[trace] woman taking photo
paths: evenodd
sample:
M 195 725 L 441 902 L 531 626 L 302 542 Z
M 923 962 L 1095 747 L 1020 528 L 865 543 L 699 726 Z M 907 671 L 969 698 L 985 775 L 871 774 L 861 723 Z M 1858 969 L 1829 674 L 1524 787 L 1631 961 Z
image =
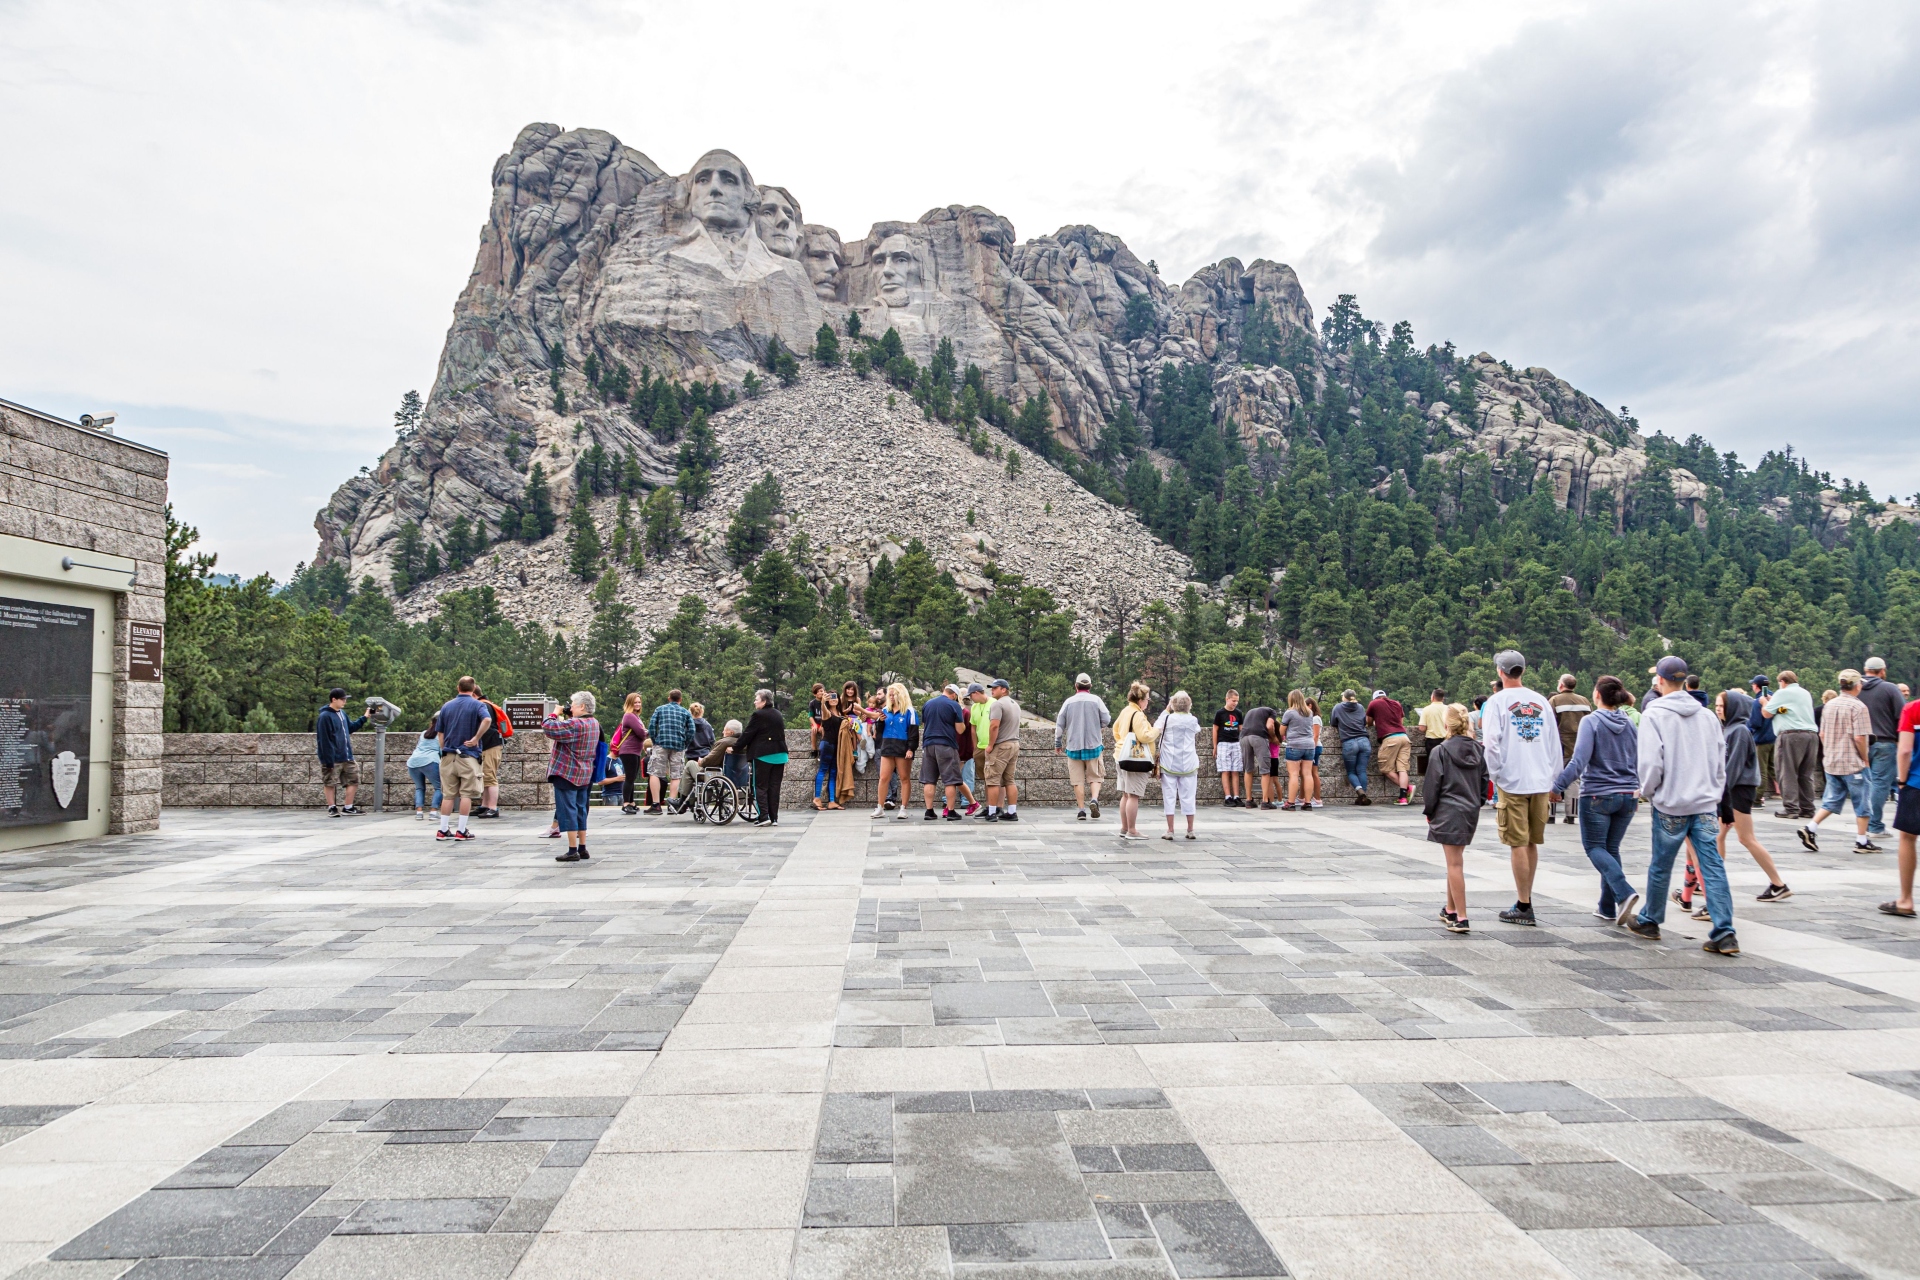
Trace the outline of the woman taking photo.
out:
M 1154 727 L 1159 750 L 1159 771 L 1167 829 L 1162 839 L 1174 840 L 1176 810 L 1185 814 L 1187 840 L 1195 839 L 1196 784 L 1199 765 L 1196 742 L 1200 727 L 1198 720 L 1191 713 L 1191 697 L 1186 691 L 1178 691 L 1172 695 Z
M 1288 693 L 1288 706 L 1281 716 L 1288 781 L 1288 799 L 1280 806 L 1284 810 L 1307 809 L 1306 773 L 1310 769 L 1314 751 L 1313 716 L 1308 712 L 1303 690 L 1295 689 Z
M 601 727 L 595 718 L 595 697 L 585 690 L 572 694 L 567 718 L 554 713 L 543 721 L 543 732 L 553 743 L 548 779 L 553 791 L 558 826 L 568 842 L 568 849 L 554 860 L 561 862 L 578 862 L 590 858 L 586 843 L 588 803 L 601 737 Z
M 1112 730 L 1116 744 L 1115 753 L 1119 794 L 1120 839 L 1144 839 L 1137 829 L 1137 816 L 1140 803 L 1146 792 L 1148 780 L 1155 768 L 1157 732 L 1144 712 L 1150 696 L 1149 686 L 1136 680 L 1130 687 L 1127 704 L 1113 718 Z
M 1462 704 L 1449 704 L 1445 718 L 1446 738 L 1430 751 L 1423 789 L 1423 809 L 1429 824 L 1428 841 L 1442 844 L 1447 866 L 1447 891 L 1440 919 L 1449 932 L 1464 934 L 1470 932 L 1464 882 L 1464 850 L 1476 833 L 1488 776 L 1482 747 L 1470 734 L 1469 712 Z
M 754 789 L 760 811 L 751 825 L 777 826 L 780 792 L 788 757 L 784 719 L 773 705 L 773 695 L 770 690 L 762 689 L 755 692 L 755 706 L 735 746 L 736 755 L 751 762 Z
M 902 800 L 896 820 L 907 819 L 906 789 L 910 784 L 910 764 L 918 745 L 920 722 L 904 684 L 896 682 L 886 688 L 880 735 L 880 767 L 877 780 L 876 804 L 871 817 L 882 818 L 891 782 L 897 782 L 902 789 Z
M 1577 806 L 1582 846 L 1602 881 L 1601 894 L 1595 915 L 1622 925 L 1633 918 L 1641 899 L 1624 874 L 1619 850 L 1638 807 L 1637 731 L 1624 712 L 1632 697 L 1621 680 L 1608 674 L 1598 677 L 1591 699 L 1595 709 L 1581 718 L 1572 757 L 1552 783 L 1552 793 L 1559 797 L 1573 780 L 1579 778 L 1581 791 Z
M 642 765 L 647 734 L 642 695 L 638 692 L 630 692 L 624 699 L 623 713 L 609 745 L 609 751 L 620 759 L 622 770 L 622 814 L 637 815 L 636 789 L 643 777 Z
M 813 806 L 815 810 L 837 810 L 843 807 L 837 800 L 839 792 L 839 772 L 838 765 L 841 733 L 844 726 L 844 718 L 840 712 L 837 696 L 827 692 L 822 698 L 820 711 L 814 722 L 816 763 Z M 824 790 L 825 804 L 821 803 Z

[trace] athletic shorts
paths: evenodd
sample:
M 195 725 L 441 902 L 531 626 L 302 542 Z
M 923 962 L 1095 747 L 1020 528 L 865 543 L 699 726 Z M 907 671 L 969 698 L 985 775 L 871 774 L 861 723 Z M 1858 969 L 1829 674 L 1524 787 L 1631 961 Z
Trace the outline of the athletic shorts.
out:
M 478 801 L 483 796 L 482 763 L 479 759 L 449 752 L 441 757 L 440 766 L 443 796 L 451 799 L 468 798 Z
M 1519 794 L 1501 791 L 1496 809 L 1499 838 L 1502 844 L 1511 847 L 1540 844 L 1544 839 L 1549 813 L 1549 799 L 1547 793 Z
M 1410 739 L 1404 734 L 1390 736 L 1379 744 L 1377 759 L 1377 767 L 1382 774 L 1387 774 L 1407 771 L 1411 757 L 1411 748 Z
M 958 786 L 962 779 L 957 748 L 943 744 L 922 744 L 920 783 L 949 786 Z
M 1734 823 L 1735 814 L 1751 814 L 1757 787 L 1751 786 L 1733 786 L 1721 799 L 1719 805 L 1719 819 L 1724 824 Z
M 1268 738 L 1257 735 L 1243 735 L 1239 745 L 1243 771 L 1257 775 L 1267 765 L 1269 754 Z
M 323 786 L 357 786 L 358 782 L 357 762 L 353 760 L 347 760 L 322 766 Z
M 1899 787 L 1893 826 L 1896 831 L 1911 835 L 1920 835 L 1920 789 L 1910 785 L 1903 785 Z
M 1241 744 L 1237 741 L 1218 743 L 1215 748 L 1216 771 L 1221 774 L 1242 772 L 1242 758 Z
M 880 754 L 882 758 L 904 758 L 907 754 L 907 739 L 888 738 L 881 741 L 880 748 Z
M 483 786 L 492 787 L 498 784 L 499 764 L 504 747 L 496 746 L 483 748 L 481 761 Z

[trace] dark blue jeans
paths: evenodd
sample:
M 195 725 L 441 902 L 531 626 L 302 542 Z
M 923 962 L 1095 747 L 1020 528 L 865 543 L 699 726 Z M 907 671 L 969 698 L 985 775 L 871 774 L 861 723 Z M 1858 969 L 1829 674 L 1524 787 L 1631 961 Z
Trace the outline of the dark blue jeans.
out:
M 1637 810 L 1637 801 L 1632 794 L 1610 794 L 1597 796 L 1582 795 L 1578 803 L 1582 845 L 1590 861 L 1602 878 L 1602 889 L 1598 909 L 1612 915 L 1620 903 L 1633 893 L 1633 887 L 1624 874 L 1620 854 L 1621 845 Z
M 1349 784 L 1357 794 L 1366 791 L 1368 770 L 1372 747 L 1371 743 L 1365 736 L 1345 740 L 1341 745 L 1344 767 Z

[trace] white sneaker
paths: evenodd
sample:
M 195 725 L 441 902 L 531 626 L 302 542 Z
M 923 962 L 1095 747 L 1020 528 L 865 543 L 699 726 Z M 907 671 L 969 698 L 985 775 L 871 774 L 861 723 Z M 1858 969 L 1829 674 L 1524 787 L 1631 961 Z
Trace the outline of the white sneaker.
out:
M 1616 925 L 1623 928 L 1637 917 L 1638 910 L 1642 901 L 1642 895 L 1637 891 L 1629 894 L 1628 898 L 1619 906 L 1614 919 Z
M 908 821 L 910 814 L 903 806 L 894 816 L 894 821 Z
M 879 819 L 883 817 L 883 811 L 881 807 L 876 806 L 871 815 L 872 819 Z

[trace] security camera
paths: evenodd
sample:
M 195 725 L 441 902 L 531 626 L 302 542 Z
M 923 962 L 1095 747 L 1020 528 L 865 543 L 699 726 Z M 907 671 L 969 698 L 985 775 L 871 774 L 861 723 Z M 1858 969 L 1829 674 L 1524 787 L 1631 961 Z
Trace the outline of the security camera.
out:
M 80 425 L 85 428 L 104 431 L 117 420 L 115 415 L 106 415 L 99 417 L 89 414 L 82 414 L 79 419 Z

